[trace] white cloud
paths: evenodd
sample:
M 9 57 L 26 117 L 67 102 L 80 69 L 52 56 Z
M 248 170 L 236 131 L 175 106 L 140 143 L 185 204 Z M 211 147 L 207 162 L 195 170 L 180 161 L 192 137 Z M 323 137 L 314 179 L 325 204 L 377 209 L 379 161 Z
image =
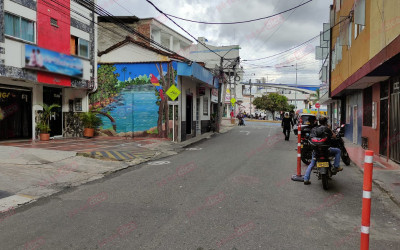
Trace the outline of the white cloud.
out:
M 329 6 L 333 0 L 315 0 L 293 11 L 285 13 L 268 22 L 264 20 L 245 24 L 233 25 L 207 25 L 191 23 L 180 20 L 174 20 L 192 34 L 196 38 L 202 36 L 206 37 L 211 45 L 226 45 L 239 44 L 241 48 L 240 55 L 242 59 L 250 59 L 264 57 L 283 51 L 299 44 L 317 35 L 322 28 L 322 23 L 329 20 Z M 246 1 L 234 0 L 216 0 L 212 1 L 194 0 L 153 0 L 154 4 L 167 13 L 189 19 L 214 22 L 230 22 L 257 18 L 274 14 L 293 7 L 307 0 L 301 0 L 284 1 L 280 0 L 250 0 Z M 305 56 L 301 54 L 302 48 L 268 59 L 252 62 L 253 64 L 273 66 L 286 63 L 290 65 L 297 62 L 299 66 L 298 75 L 298 84 L 319 84 L 318 75 L 320 67 L 320 62 L 314 60 L 314 51 L 309 51 Z M 160 13 L 144 0 L 99 0 L 98 4 L 104 7 L 114 15 L 134 15 L 140 18 L 153 17 L 159 17 Z M 253 73 L 261 77 L 268 74 L 278 83 L 294 83 L 293 70 L 278 70 L 274 68 L 255 69 L 247 64 L 243 64 L 247 74 Z M 164 23 L 192 40 L 191 38 L 171 22 L 168 21 Z M 318 45 L 320 39 L 315 39 L 312 44 L 312 48 Z M 114 1 L 128 9 L 131 14 L 118 5 Z

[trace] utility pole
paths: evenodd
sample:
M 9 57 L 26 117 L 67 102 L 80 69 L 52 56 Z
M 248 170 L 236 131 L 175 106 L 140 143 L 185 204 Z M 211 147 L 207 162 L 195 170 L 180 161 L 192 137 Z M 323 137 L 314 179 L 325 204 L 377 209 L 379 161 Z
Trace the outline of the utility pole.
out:
M 220 64 L 219 73 L 220 73 L 218 91 L 218 102 L 217 115 L 216 124 L 218 134 L 220 131 L 221 119 L 222 111 L 221 107 L 222 105 L 221 101 L 222 89 L 222 85 L 224 81 L 223 78 L 223 57 L 221 57 L 220 60 Z
M 234 97 L 236 101 L 236 64 L 234 67 L 233 77 L 234 77 L 233 81 L 234 85 Z M 234 113 L 236 117 L 236 103 L 232 104 L 234 105 Z
M 296 63 L 296 86 L 295 97 L 295 101 L 296 111 L 297 109 L 297 86 L 298 88 L 297 83 L 297 61 Z
M 252 113 L 252 100 L 251 102 L 252 95 L 251 90 L 252 88 L 251 83 L 251 79 L 249 80 L 250 90 L 250 114 L 249 114 L 251 117 Z

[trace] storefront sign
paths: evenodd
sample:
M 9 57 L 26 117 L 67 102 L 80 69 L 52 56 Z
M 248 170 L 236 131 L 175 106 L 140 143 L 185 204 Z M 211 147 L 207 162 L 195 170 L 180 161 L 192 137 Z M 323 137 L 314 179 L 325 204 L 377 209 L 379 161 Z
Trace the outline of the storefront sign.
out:
M 9 97 L 11 93 L 9 92 L 0 92 L 0 98 L 5 99 Z
M 83 78 L 83 64 L 81 59 L 68 55 L 45 49 L 33 45 L 25 44 L 25 68 L 65 75 L 77 78 Z

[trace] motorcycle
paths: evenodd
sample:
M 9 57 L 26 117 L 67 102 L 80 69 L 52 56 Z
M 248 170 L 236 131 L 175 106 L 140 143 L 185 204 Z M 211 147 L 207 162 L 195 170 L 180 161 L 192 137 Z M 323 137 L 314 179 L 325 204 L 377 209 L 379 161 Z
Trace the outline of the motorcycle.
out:
M 333 147 L 339 148 L 341 151 L 341 158 L 343 162 L 344 162 L 346 166 L 349 166 L 351 162 L 351 160 L 347 151 L 345 147 L 344 142 L 342 138 L 344 135 L 345 125 L 343 124 L 339 127 L 338 127 L 335 129 L 336 139 L 333 140 Z
M 333 158 L 330 154 L 329 147 L 330 149 L 330 145 L 324 145 L 324 143 L 327 139 L 328 138 L 321 139 L 317 138 L 313 138 L 312 140 L 311 138 L 310 144 L 313 149 L 315 153 L 316 164 L 315 166 L 314 173 L 316 173 L 319 179 L 323 180 L 322 181 L 323 189 L 326 190 L 329 188 L 329 179 L 338 172 L 331 162 Z
M 336 135 L 336 139 L 332 139 L 331 146 L 337 148 L 341 149 L 341 158 L 345 165 L 349 166 L 351 162 L 351 160 L 347 151 L 345 147 L 344 142 L 342 138 L 344 136 L 345 126 L 343 123 L 340 127 L 338 127 L 334 130 Z M 306 127 L 303 133 L 303 128 L 302 126 L 301 143 L 301 159 L 304 164 L 309 165 L 311 162 L 313 148 L 310 144 L 309 140 L 310 132 L 311 129 Z

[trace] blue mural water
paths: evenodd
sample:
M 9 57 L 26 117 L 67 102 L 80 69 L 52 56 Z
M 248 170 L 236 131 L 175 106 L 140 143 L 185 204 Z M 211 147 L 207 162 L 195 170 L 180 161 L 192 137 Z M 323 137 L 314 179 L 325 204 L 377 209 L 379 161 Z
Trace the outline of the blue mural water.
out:
M 108 114 L 115 120 L 116 130 L 117 133 L 128 132 L 134 132 L 155 130 L 157 126 L 159 106 L 160 97 L 155 86 L 151 84 L 149 75 L 153 74 L 159 79 L 160 77 L 155 63 L 140 63 L 138 64 L 128 64 L 100 65 L 98 69 L 98 90 L 90 96 L 91 107 L 102 111 Z M 111 129 L 113 125 L 108 117 L 101 116 L 103 124 L 102 129 Z M 168 67 L 165 62 L 162 65 L 165 75 Z M 176 70 L 177 65 L 174 61 L 173 68 Z
M 133 131 L 133 132 L 140 131 L 146 131 L 151 128 L 157 126 L 158 114 L 157 96 L 155 94 L 155 87 L 151 85 L 144 85 L 140 86 L 131 86 L 123 90 L 118 97 L 115 97 L 116 101 L 101 110 L 110 114 L 116 121 L 117 133 Z M 103 116 L 102 119 L 103 123 L 103 127 L 108 128 L 112 127 L 111 121 L 108 118 Z

